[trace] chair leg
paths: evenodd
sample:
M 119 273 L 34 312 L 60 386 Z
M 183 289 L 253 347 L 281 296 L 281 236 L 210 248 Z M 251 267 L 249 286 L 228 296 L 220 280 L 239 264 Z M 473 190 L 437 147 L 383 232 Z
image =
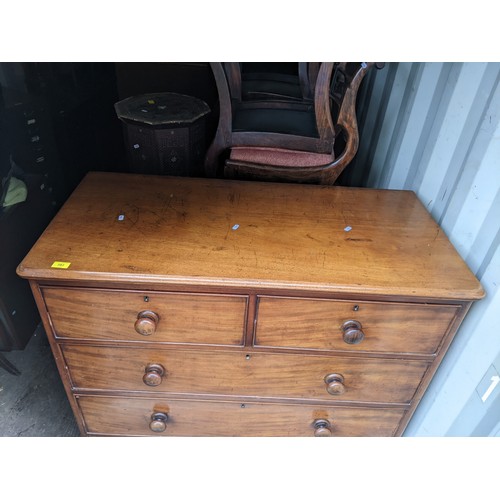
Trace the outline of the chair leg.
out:
M 0 368 L 4 368 L 7 372 L 17 376 L 21 374 L 21 373 L 11 362 L 6 359 L 4 355 L 0 352 Z

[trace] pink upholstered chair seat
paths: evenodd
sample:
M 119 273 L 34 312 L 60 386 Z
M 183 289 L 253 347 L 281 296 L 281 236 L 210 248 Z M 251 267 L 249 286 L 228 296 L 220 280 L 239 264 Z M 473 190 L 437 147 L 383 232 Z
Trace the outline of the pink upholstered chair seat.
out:
M 315 167 L 329 164 L 335 160 L 333 154 L 326 154 L 278 148 L 254 147 L 242 147 L 231 147 L 230 159 L 234 161 L 240 161 L 250 163 L 265 165 L 289 167 Z

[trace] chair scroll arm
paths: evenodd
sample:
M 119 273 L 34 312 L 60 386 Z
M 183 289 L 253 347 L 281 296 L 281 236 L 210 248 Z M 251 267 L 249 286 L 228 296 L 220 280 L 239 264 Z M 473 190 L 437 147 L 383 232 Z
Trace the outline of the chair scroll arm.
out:
M 347 137 L 346 145 L 341 155 L 333 162 L 324 169 L 322 176 L 322 182 L 328 184 L 337 178 L 344 169 L 352 160 L 358 151 L 359 143 L 359 133 L 356 114 L 356 101 L 359 88 L 366 74 L 375 63 L 362 63 L 354 75 L 344 95 L 344 96 L 337 121 L 337 125 L 342 128 Z

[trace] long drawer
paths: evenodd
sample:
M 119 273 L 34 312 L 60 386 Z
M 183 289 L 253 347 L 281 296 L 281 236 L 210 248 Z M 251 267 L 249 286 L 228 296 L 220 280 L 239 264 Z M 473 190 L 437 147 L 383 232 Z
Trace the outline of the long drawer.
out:
M 460 306 L 388 303 L 319 299 L 286 298 L 261 296 L 258 302 L 258 318 L 255 339 L 255 346 L 313 349 L 321 350 L 364 351 L 382 353 L 402 353 L 435 354 L 443 337 L 457 313 Z M 360 343 L 348 343 L 352 341 Z
M 74 390 L 152 391 L 176 394 L 199 394 L 245 396 L 265 398 L 292 398 L 331 401 L 348 401 L 409 404 L 428 366 L 427 362 L 387 359 L 367 359 L 314 355 L 220 352 L 205 352 L 189 350 L 164 350 L 140 348 L 82 346 L 78 345 L 63 345 L 62 349 Z
M 242 345 L 246 315 L 247 297 L 242 295 L 219 295 L 180 293 L 114 291 L 47 287 L 42 290 L 56 338 L 128 341 L 142 341 L 162 343 L 174 343 L 228 345 Z
M 151 436 L 312 436 L 321 434 L 341 437 L 362 436 L 393 436 L 404 413 L 402 409 L 383 409 L 340 407 L 326 407 L 310 405 L 287 405 L 245 402 L 211 402 L 191 400 L 127 398 L 90 396 L 78 396 L 77 401 L 82 412 L 86 430 L 89 434 Z

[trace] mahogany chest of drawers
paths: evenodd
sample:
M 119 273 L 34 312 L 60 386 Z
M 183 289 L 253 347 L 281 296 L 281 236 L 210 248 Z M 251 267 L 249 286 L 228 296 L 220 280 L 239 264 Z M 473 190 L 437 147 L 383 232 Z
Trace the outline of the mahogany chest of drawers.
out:
M 69 399 L 83 435 L 158 436 L 392 436 L 401 435 L 471 304 L 483 296 L 483 289 L 413 192 L 104 173 L 89 173 L 17 269 L 20 276 L 29 279 Z

